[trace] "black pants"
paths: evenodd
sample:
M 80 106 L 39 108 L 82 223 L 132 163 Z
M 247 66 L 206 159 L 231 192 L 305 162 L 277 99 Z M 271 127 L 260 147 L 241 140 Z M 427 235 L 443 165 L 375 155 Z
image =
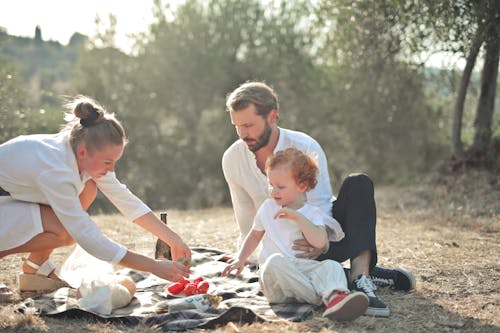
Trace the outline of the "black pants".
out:
M 332 259 L 339 262 L 355 258 L 362 252 L 366 250 L 371 250 L 371 256 L 370 269 L 374 267 L 377 262 L 376 237 L 376 207 L 374 197 L 374 188 L 372 180 L 366 174 L 354 174 L 347 177 L 342 184 L 336 200 L 333 202 L 332 211 L 332 215 L 340 224 L 345 234 L 345 238 L 338 242 L 330 242 L 330 246 L 328 252 L 320 256 L 318 260 Z
M 4 189 L 0 187 L 0 196 L 10 196 L 10 193 L 4 190 L 2 190 Z

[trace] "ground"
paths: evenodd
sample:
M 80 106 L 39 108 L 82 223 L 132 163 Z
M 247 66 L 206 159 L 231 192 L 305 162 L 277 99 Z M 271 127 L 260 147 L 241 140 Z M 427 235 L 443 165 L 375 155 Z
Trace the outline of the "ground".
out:
M 219 329 L 214 332 L 432 332 L 500 332 L 500 236 L 500 185 L 498 175 L 477 171 L 468 171 L 464 173 L 443 175 L 424 181 L 418 185 L 399 187 L 375 187 L 378 213 L 377 236 L 379 251 L 379 265 L 391 267 L 403 267 L 415 273 L 417 288 L 409 293 L 387 290 L 379 290 L 378 295 L 391 307 L 391 317 L 385 318 L 361 317 L 350 323 L 336 323 L 325 320 L 318 314 L 313 318 L 301 323 L 259 324 L 244 326 L 235 323 Z M 233 250 L 237 232 L 231 208 L 213 208 L 204 210 L 184 211 L 169 211 L 169 225 L 181 235 L 190 246 L 206 246 Z M 0 305 L 0 330 L 26 332 L 60 331 L 87 332 L 154 332 L 152 328 L 141 326 L 128 327 L 120 324 L 99 322 L 94 320 L 40 317 L 35 315 L 22 315 L 14 312 L 14 304 Z M 139 252 L 153 255 L 155 239 L 117 215 L 97 216 L 96 221 L 110 237 Z M 21 254 L 4 258 L 0 262 L 0 280 L 15 287 L 16 277 L 21 265 Z M 58 249 L 53 256 L 53 262 L 61 263 L 70 249 Z

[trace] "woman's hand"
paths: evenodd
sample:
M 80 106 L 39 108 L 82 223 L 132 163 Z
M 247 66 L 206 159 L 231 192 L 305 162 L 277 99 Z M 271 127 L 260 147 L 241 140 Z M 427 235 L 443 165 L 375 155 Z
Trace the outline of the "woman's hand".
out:
M 307 240 L 303 239 L 299 239 L 295 240 L 293 244 L 294 244 L 292 248 L 293 250 L 302 251 L 302 253 L 299 253 L 295 256 L 299 258 L 314 259 L 318 258 L 322 253 L 324 249 L 319 249 L 312 246 Z
M 246 263 L 244 261 L 236 260 L 236 261 L 230 264 L 223 270 L 222 275 L 222 276 L 226 276 L 232 272 L 230 271 L 236 270 L 236 271 L 235 275 L 238 276 L 241 272 L 243 269 Z
M 168 244 L 171 250 L 172 260 L 176 261 L 181 258 L 185 258 L 187 261 L 191 261 L 191 252 L 188 246 L 184 242 L 179 235 L 172 230 L 165 224 L 155 215 L 151 211 L 133 221 L 138 225 L 157 237 L 167 244 Z
M 191 260 L 191 251 L 189 247 L 184 243 L 180 237 L 175 241 L 173 241 L 169 243 L 169 245 L 171 249 L 172 259 L 174 262 L 181 258 L 188 262 L 192 261 Z
M 152 273 L 160 278 L 175 282 L 179 281 L 180 279 L 189 277 L 190 271 L 190 267 L 181 263 L 174 262 L 167 260 L 157 260 L 130 250 L 127 250 L 126 254 L 120 262 L 120 265 L 136 270 Z
M 177 282 L 183 278 L 188 278 L 190 274 L 189 267 L 180 263 L 170 261 L 166 260 L 156 260 L 154 267 L 151 273 L 163 279 L 168 280 L 173 282 Z

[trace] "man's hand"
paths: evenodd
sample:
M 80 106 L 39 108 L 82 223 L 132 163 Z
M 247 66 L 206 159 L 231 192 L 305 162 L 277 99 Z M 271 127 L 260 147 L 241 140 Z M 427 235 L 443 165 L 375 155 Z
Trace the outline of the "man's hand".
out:
M 229 264 L 233 263 L 237 258 L 232 254 L 226 254 L 219 258 L 218 261 L 225 262 Z
M 293 250 L 302 251 L 302 253 L 297 254 L 296 257 L 301 258 L 311 259 L 315 259 L 319 257 L 322 253 L 324 249 L 322 249 L 314 248 L 307 240 L 303 239 L 299 239 L 295 240 L 293 244 L 294 244 L 292 248 Z

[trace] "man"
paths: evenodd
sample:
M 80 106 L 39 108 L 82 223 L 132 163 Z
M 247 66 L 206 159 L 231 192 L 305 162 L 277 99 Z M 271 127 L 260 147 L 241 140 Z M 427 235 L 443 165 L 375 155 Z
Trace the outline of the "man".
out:
M 239 245 L 252 227 L 255 215 L 260 205 L 268 196 L 268 186 L 264 169 L 266 159 L 275 152 L 292 146 L 317 157 L 319 166 L 318 183 L 315 188 L 307 193 L 307 201 L 311 204 L 316 205 L 335 218 L 341 225 L 346 237 L 339 242 L 333 242 L 323 249 L 314 248 L 304 240 L 295 241 L 294 249 L 304 252 L 297 256 L 305 258 L 332 259 L 341 262 L 350 260 L 349 284 L 351 289 L 364 292 L 369 298 L 370 302 L 366 315 L 387 317 L 390 313 L 389 308 L 375 295 L 376 286 L 389 286 L 401 290 L 412 290 L 415 286 L 415 279 L 411 273 L 401 268 L 392 270 L 376 266 L 377 256 L 375 237 L 376 213 L 373 184 L 369 177 L 362 174 L 350 175 L 343 183 L 336 199 L 332 193 L 325 154 L 319 144 L 307 134 L 278 127 L 278 97 L 271 87 L 261 82 L 248 82 L 241 85 L 228 96 L 226 104 L 230 117 L 239 137 L 225 152 L 222 159 L 223 172 L 229 187 L 234 211 L 240 232 Z

